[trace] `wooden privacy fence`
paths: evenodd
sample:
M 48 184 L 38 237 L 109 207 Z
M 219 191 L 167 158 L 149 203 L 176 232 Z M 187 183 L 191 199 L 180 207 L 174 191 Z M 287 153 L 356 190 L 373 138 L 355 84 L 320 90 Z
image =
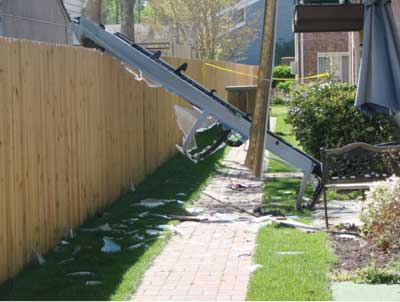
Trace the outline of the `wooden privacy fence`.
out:
M 0 39 L 0 264 L 0 282 L 14 276 L 31 258 L 34 251 L 45 253 L 59 241 L 66 229 L 78 226 L 86 219 L 115 200 L 132 185 L 137 184 L 175 154 L 175 144 L 181 140 L 181 135 L 176 125 L 173 104 L 186 104 L 182 100 L 160 89 L 152 89 L 133 79 L 116 60 L 97 51 L 74 47 L 15 40 Z M 200 61 L 171 58 L 170 62 L 177 66 L 188 60 L 189 66 L 188 73 L 198 81 L 216 89 L 225 97 L 224 86 L 252 84 L 253 78 L 226 73 L 205 66 Z M 218 63 L 223 66 L 252 73 L 256 68 L 237 64 Z

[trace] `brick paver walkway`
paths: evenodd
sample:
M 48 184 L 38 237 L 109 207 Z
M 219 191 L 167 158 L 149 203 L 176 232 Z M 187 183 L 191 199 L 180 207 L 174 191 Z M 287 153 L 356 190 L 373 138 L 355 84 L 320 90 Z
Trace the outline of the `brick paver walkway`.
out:
M 257 230 L 260 225 L 258 221 L 249 215 L 241 213 L 226 206 L 226 203 L 234 204 L 243 208 L 252 209 L 262 201 L 263 182 L 257 181 L 243 166 L 245 155 L 244 148 L 234 148 L 224 162 L 225 168 L 218 172 L 205 191 L 225 203 L 222 204 L 204 195 L 192 206 L 203 215 L 217 220 L 213 223 L 204 223 L 186 222 L 180 223 L 177 228 L 181 235 L 174 235 L 164 250 L 155 260 L 152 265 L 147 271 L 141 284 L 136 293 L 132 296 L 132 300 L 141 301 L 145 300 L 204 301 L 225 300 L 245 300 L 247 287 L 251 272 L 251 257 L 254 250 Z M 243 191 L 233 190 L 230 185 L 239 184 L 249 187 Z

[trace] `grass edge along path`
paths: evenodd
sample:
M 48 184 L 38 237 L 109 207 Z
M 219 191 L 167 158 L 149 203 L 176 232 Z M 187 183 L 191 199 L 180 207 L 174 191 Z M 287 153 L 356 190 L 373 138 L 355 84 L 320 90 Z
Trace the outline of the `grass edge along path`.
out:
M 220 166 L 220 162 L 229 148 L 225 148 L 205 160 L 195 164 L 185 158 L 180 154 L 166 163 L 150 176 L 132 192 L 124 194 L 99 217 L 90 219 L 76 231 L 77 236 L 73 240 L 67 239 L 67 244 L 59 244 L 45 256 L 46 263 L 42 265 L 32 262 L 13 279 L 8 281 L 0 286 L 0 300 L 101 300 L 123 300 L 129 297 L 138 287 L 145 271 L 167 243 L 170 236 L 169 231 L 162 231 L 162 226 L 177 223 L 166 219 L 161 215 L 176 214 L 186 215 L 185 207 L 198 197 L 200 193 Z M 173 202 L 154 208 L 147 208 L 137 204 L 142 200 L 147 198 L 168 199 L 176 199 L 183 200 L 184 204 Z M 103 245 L 104 236 L 110 237 L 121 247 L 121 251 L 113 254 L 105 254 L 100 251 Z M 113 228 L 108 231 L 84 231 L 84 229 L 95 229 L 107 223 Z M 88 272 L 92 275 L 67 275 L 78 272 Z M 156 230 L 157 234 L 150 234 L 146 233 L 149 229 Z M 133 249 L 128 248 L 142 242 L 143 245 Z M 92 281 L 101 282 L 97 284 Z
M 259 232 L 257 238 L 257 246 L 253 262 L 263 266 L 252 274 L 247 293 L 247 300 L 254 301 L 275 301 L 279 300 L 298 301 L 313 301 L 330 300 L 332 296 L 329 284 L 329 272 L 331 264 L 335 261 L 335 257 L 329 245 L 328 239 L 325 233 L 310 234 L 295 229 L 273 225 L 262 228 Z M 309 217 L 309 212 L 297 213 L 294 208 L 294 201 L 296 197 L 296 193 L 300 180 L 293 178 L 279 178 L 267 180 L 264 196 L 264 202 L 266 206 L 273 203 L 269 208 L 281 210 L 285 215 L 299 215 L 304 223 Z M 297 145 L 290 126 L 285 121 L 287 107 L 280 105 L 272 106 L 272 115 L 277 117 L 276 133 L 291 143 Z M 292 168 L 274 160 L 275 156 L 271 156 L 270 167 L 270 172 L 291 172 Z

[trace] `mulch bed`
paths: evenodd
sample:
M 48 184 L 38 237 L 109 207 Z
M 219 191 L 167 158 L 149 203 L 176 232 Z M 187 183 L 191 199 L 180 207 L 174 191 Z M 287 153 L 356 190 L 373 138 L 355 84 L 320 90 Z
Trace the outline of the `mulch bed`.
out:
M 369 239 L 362 237 L 346 238 L 336 235 L 331 235 L 330 238 L 334 252 L 337 256 L 337 263 L 333 266 L 333 271 L 354 271 L 370 265 L 372 261 L 374 262 L 376 267 L 383 267 L 393 260 L 400 260 L 400 251 L 398 250 L 385 251 L 384 249 L 378 247 Z

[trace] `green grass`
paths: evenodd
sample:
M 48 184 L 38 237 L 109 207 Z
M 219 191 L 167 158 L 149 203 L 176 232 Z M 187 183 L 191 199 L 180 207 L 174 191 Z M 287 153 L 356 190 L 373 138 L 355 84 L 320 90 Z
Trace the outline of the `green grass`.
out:
M 196 198 L 219 166 L 219 161 L 224 155 L 226 150 L 221 150 L 206 160 L 196 164 L 186 159 L 180 154 L 164 165 L 137 187 L 136 191 L 125 194 L 107 210 L 102 217 L 93 218 L 82 226 L 82 228 L 92 228 L 108 223 L 112 226 L 121 223 L 128 225 L 127 229 L 120 228 L 118 233 L 114 232 L 93 232 L 77 231 L 77 236 L 66 246 L 59 246 L 45 256 L 46 262 L 42 267 L 35 263 L 30 264 L 12 280 L 8 281 L 0 287 L 0 300 L 122 300 L 127 298 L 138 286 L 144 272 L 148 268 L 155 256 L 159 254 L 169 239 L 169 234 L 164 232 L 157 236 L 151 236 L 144 233 L 147 229 L 174 222 L 157 216 L 148 215 L 136 221 L 129 223 L 123 220 L 134 218 L 140 213 L 147 211 L 151 214 L 185 214 L 185 206 L 177 203 L 172 203 L 153 209 L 148 209 L 134 204 L 146 198 L 173 199 L 177 198 L 189 203 Z M 122 248 L 121 252 L 113 254 L 105 254 L 100 251 L 103 244 L 102 240 L 104 236 L 112 237 Z M 131 237 L 135 234 L 144 235 L 147 246 L 130 251 L 126 248 L 139 242 Z M 65 274 L 86 271 L 95 273 L 94 277 L 70 277 Z M 61 265 L 60 262 L 71 257 L 74 249 L 79 246 L 80 251 L 73 261 Z M 96 280 L 101 281 L 102 285 L 92 286 L 84 285 L 87 280 Z M 176 197 L 179 192 L 188 195 Z
M 330 265 L 335 259 L 328 247 L 325 233 L 308 234 L 297 230 L 286 228 L 273 226 L 269 226 L 264 228 L 259 232 L 257 240 L 258 245 L 256 251 L 254 262 L 263 266 L 253 274 L 249 287 L 247 296 L 247 300 L 254 301 L 322 301 L 331 299 L 331 295 L 328 280 L 328 273 Z M 298 255 L 280 255 L 276 252 L 294 252 L 304 252 L 304 254 Z
M 287 124 L 285 121 L 288 109 L 287 106 L 281 105 L 276 105 L 271 107 L 271 116 L 276 117 L 277 120 L 274 132 L 281 137 L 294 146 L 298 147 L 298 144 L 293 134 L 291 125 Z M 294 168 L 284 163 L 276 155 L 272 154 L 270 156 L 269 167 L 268 172 L 272 173 L 283 172 L 293 172 Z
M 257 239 L 257 247 L 253 262 L 263 267 L 252 274 L 247 295 L 247 300 L 257 300 L 278 301 L 327 300 L 331 299 L 328 276 L 330 265 L 335 259 L 328 245 L 326 233 L 319 233 L 311 234 L 299 231 L 295 229 L 275 226 L 268 226 L 260 230 Z M 267 180 L 264 195 L 264 206 L 271 210 L 278 210 L 285 215 L 295 215 L 300 216 L 303 223 L 310 221 L 310 210 L 299 212 L 295 210 L 295 202 L 301 179 L 291 178 L 276 178 Z M 294 137 L 291 126 L 284 121 L 288 109 L 284 106 L 272 106 L 272 115 L 277 117 L 275 132 L 291 144 L 299 147 Z M 269 172 L 292 172 L 293 168 L 276 160 L 272 154 L 271 158 Z M 296 251 L 304 252 L 304 255 L 280 255 L 275 252 Z M 306 191 L 306 195 L 310 195 L 313 191 L 309 186 Z

